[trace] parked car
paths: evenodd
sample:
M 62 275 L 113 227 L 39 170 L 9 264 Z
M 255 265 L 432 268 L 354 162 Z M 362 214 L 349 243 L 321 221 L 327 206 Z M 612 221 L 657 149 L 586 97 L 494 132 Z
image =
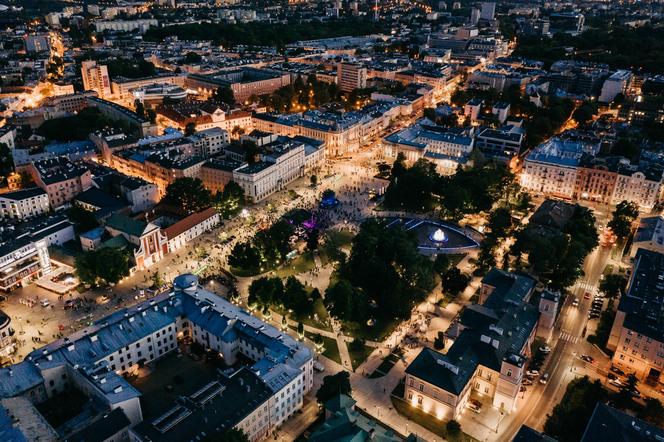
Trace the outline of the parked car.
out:
M 522 385 L 527 386 L 533 385 L 533 381 L 531 379 L 527 378 L 526 378 L 522 380 Z
M 325 371 L 325 366 L 320 362 L 319 361 L 315 361 L 313 365 L 314 370 L 321 372 Z
M 613 366 L 610 370 L 611 372 L 615 373 L 620 376 L 624 376 L 625 374 L 626 373 L 617 367 Z
M 616 379 L 611 379 L 609 380 L 609 384 L 619 388 L 622 387 L 623 384 L 622 383 L 619 379 L 615 378 Z
M 579 357 L 586 362 L 590 363 L 594 363 L 594 358 L 589 355 L 584 354 Z
M 578 307 L 579 303 L 579 302 L 578 298 L 575 297 L 572 302 L 572 306 L 574 307 Z
M 546 346 L 543 346 L 539 347 L 539 351 L 546 354 L 550 353 L 551 351 L 550 347 L 545 345 Z
M 591 295 L 589 291 L 588 293 L 587 290 L 584 294 L 584 299 L 590 299 Z
M 539 381 L 542 384 L 546 384 L 550 375 L 547 373 L 544 374 L 543 374 Z
M 531 369 L 526 372 L 526 375 L 531 377 L 535 377 L 539 376 L 539 372 L 540 371 Z
M 481 412 L 482 404 L 478 401 L 471 399 L 467 402 L 466 406 L 473 411 L 478 414 Z
M 600 314 L 598 313 L 590 312 L 588 316 L 589 319 L 594 319 L 599 318 Z
M 50 306 L 50 301 L 47 299 L 42 299 L 40 302 L 41 306 L 45 308 L 46 307 Z

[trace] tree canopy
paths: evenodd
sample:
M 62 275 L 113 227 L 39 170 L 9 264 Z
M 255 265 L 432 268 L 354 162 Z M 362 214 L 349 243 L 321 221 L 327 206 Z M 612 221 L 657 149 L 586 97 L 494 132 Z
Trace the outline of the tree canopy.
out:
M 612 219 L 606 224 L 618 238 L 625 239 L 631 232 L 633 223 L 638 217 L 639 211 L 637 203 L 625 201 L 622 201 L 617 204 L 615 209 L 612 215 Z
M 189 214 L 202 211 L 210 207 L 212 198 L 210 191 L 205 188 L 202 181 L 198 178 L 184 177 L 177 179 L 172 183 L 168 185 L 164 199 L 167 203 L 179 208 Z
M 323 382 L 316 394 L 316 397 L 319 403 L 324 404 L 324 403 L 340 394 L 351 395 L 352 389 L 350 382 L 350 374 L 346 371 L 341 371 L 334 375 L 328 375 L 323 378 Z
M 129 275 L 129 256 L 124 250 L 106 247 L 93 251 L 85 252 L 77 256 L 75 261 L 76 273 L 80 281 L 85 284 L 97 285 L 102 282 L 111 283 L 116 283 L 124 277 Z
M 245 193 L 243 188 L 239 184 L 234 181 L 229 181 L 224 187 L 223 191 L 216 193 L 214 199 L 214 206 L 223 218 L 229 218 L 233 215 L 237 214 L 245 203 Z

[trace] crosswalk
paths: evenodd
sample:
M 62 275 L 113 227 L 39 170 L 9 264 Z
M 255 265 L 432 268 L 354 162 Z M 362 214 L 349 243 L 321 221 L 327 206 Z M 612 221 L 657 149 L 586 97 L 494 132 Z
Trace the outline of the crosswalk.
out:
M 597 288 L 593 285 L 586 282 L 579 282 L 575 285 L 578 287 L 593 294 L 597 292 Z
M 579 341 L 579 337 L 575 336 L 570 333 L 563 331 L 560 335 L 560 339 L 571 343 L 576 343 Z

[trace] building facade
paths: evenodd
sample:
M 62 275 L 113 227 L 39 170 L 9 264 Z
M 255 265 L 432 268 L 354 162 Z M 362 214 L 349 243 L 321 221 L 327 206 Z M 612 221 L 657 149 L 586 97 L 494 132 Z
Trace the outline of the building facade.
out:
M 0 219 L 21 220 L 47 214 L 50 210 L 50 206 L 48 194 L 42 188 L 36 187 L 27 189 L 10 192 L 4 194 L 0 194 Z

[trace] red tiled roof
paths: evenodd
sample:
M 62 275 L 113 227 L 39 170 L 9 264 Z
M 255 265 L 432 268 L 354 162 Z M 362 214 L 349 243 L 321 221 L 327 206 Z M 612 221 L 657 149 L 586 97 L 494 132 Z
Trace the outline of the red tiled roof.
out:
M 215 215 L 217 211 L 213 208 L 209 208 L 205 210 L 188 216 L 165 229 L 164 230 L 165 235 L 169 240 L 174 238 L 195 226 Z

